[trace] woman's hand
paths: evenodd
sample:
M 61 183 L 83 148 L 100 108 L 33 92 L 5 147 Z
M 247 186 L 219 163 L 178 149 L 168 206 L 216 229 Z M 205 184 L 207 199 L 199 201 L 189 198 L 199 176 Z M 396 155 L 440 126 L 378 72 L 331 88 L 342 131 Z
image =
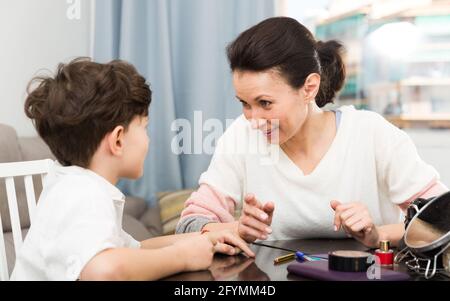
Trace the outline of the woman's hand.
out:
M 239 219 L 238 228 L 238 233 L 244 240 L 248 242 L 252 242 L 258 239 L 265 240 L 272 231 L 270 227 L 272 220 L 274 208 L 274 204 L 272 202 L 268 202 L 263 205 L 259 202 L 253 194 L 248 194 L 245 198 L 242 213 Z
M 251 250 L 245 241 L 234 231 L 226 229 L 228 230 L 215 231 L 211 232 L 207 232 L 203 234 L 207 236 L 214 245 L 214 251 L 220 253 L 231 255 L 236 255 L 240 252 L 243 251 L 247 256 L 251 257 L 255 257 L 255 253 Z
M 371 216 L 367 208 L 364 204 L 358 202 L 342 204 L 338 201 L 334 200 L 330 202 L 331 207 L 335 212 L 334 225 L 335 231 L 339 231 L 341 226 L 349 236 L 353 237 L 365 245 L 365 246 L 373 248 L 378 247 L 380 237 L 378 229 L 374 224 Z

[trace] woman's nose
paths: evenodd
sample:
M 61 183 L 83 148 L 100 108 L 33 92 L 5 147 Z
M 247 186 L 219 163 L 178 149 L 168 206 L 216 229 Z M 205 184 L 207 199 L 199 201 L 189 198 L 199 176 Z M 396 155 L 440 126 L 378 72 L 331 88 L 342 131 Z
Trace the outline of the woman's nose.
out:
M 259 129 L 265 126 L 266 124 L 266 120 L 261 118 L 256 118 L 252 117 L 251 120 L 250 119 L 252 129 Z

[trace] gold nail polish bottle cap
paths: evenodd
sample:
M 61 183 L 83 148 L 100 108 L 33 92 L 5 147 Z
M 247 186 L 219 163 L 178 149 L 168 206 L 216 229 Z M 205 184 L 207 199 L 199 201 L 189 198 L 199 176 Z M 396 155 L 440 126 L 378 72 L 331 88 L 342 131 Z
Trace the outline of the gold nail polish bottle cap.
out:
M 380 250 L 385 252 L 389 251 L 390 247 L 390 242 L 387 240 L 384 240 L 380 241 Z

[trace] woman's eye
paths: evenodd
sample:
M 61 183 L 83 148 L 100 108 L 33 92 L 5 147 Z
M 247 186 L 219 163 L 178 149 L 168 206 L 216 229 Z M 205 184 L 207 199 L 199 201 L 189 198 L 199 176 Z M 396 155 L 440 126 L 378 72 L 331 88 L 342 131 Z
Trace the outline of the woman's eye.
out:
M 259 102 L 262 107 L 265 108 L 269 107 L 271 104 L 271 102 L 263 100 L 262 100 Z
M 241 101 L 242 106 L 245 108 L 249 108 L 250 106 L 245 102 Z

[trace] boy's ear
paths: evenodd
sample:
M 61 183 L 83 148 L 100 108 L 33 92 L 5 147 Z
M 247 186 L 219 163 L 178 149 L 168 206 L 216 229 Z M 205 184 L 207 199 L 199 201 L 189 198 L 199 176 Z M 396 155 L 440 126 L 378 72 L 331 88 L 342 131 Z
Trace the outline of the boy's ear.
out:
M 123 126 L 119 125 L 121 126 L 117 126 L 108 134 L 107 138 L 107 142 L 110 152 L 115 156 L 121 156 L 123 153 L 123 147 L 124 143 L 123 138 L 124 140 L 124 134 L 125 130 Z
M 320 75 L 316 73 L 311 73 L 306 79 L 303 88 L 302 88 L 304 92 L 305 100 L 308 103 L 314 100 L 319 90 L 320 84 L 321 78 L 320 80 Z

